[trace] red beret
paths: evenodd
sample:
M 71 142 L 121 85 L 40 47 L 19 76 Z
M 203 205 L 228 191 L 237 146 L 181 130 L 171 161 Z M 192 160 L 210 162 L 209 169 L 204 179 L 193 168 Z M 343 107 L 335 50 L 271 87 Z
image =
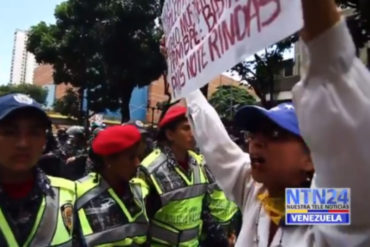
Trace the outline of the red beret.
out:
M 139 141 L 140 141 L 141 137 L 139 130 L 135 126 L 131 125 L 125 125 L 123 126 L 116 126 L 110 127 L 98 133 L 92 144 L 92 148 L 94 152 L 99 155 L 109 155 L 121 152 L 131 147 Z
M 178 105 L 179 106 L 174 106 L 169 109 L 166 113 L 162 119 L 159 123 L 159 127 L 161 128 L 177 119 L 178 118 L 186 115 L 187 109 L 186 107 Z

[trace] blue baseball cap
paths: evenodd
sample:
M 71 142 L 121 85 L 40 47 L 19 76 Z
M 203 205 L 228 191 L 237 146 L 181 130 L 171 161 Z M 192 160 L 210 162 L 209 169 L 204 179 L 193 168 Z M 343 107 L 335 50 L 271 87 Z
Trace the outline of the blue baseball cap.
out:
M 269 110 L 263 108 L 258 106 L 246 106 L 242 108 L 237 112 L 234 120 L 237 125 L 243 129 L 251 131 L 256 130 L 259 124 L 267 119 L 271 121 L 283 129 L 284 129 L 293 134 L 301 137 L 297 118 L 294 106 L 290 103 L 283 103 Z
M 6 94 L 8 95 L 1 96 L 0 99 L 0 121 L 4 120 L 7 117 L 11 114 L 18 110 L 25 109 L 33 110 L 35 113 L 39 114 L 42 119 L 48 124 L 46 125 L 51 125 L 51 121 L 44 110 L 42 108 L 40 104 L 38 103 L 33 99 L 26 95 L 22 94 Z

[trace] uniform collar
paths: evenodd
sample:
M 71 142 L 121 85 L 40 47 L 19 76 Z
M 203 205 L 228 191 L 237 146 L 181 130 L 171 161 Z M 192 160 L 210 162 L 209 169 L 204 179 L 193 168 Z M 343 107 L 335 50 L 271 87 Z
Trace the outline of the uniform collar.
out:
M 54 191 L 52 189 L 51 183 L 49 178 L 48 177 L 41 169 L 37 167 L 36 170 L 36 181 L 37 185 L 42 192 L 46 195 L 53 196 L 55 195 Z
M 177 162 L 174 154 L 169 146 L 163 146 L 161 149 L 162 152 L 167 156 L 167 160 L 170 165 L 175 166 L 173 167 L 179 166 L 178 162 Z M 189 169 L 193 169 L 191 168 L 197 165 L 197 163 L 193 156 L 189 153 L 188 158 Z
M 52 189 L 51 185 L 50 180 L 47 176 L 40 168 L 36 167 L 35 170 L 35 183 L 37 187 L 43 194 L 54 197 L 55 195 L 54 191 Z M 4 194 L 4 190 L 0 184 L 0 195 L 2 195 Z M 33 189 L 32 191 L 34 191 Z

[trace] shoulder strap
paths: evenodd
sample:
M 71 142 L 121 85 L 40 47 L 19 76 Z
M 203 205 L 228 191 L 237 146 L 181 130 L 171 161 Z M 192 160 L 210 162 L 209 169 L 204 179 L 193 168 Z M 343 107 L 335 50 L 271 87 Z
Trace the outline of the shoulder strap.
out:
M 196 152 L 190 151 L 189 150 L 189 155 L 192 156 L 193 160 L 194 158 L 198 166 L 193 168 L 194 176 L 194 182 L 195 184 L 202 183 L 202 181 L 201 177 L 203 176 L 206 181 L 204 182 L 208 182 L 208 178 L 207 173 L 205 167 L 205 160 L 203 155 L 195 153 Z
M 146 198 L 146 197 L 149 193 L 149 187 L 145 181 L 140 178 L 134 178 L 130 180 L 130 188 L 135 197 L 136 198 L 141 200 Z
M 47 177 L 50 179 L 51 186 L 55 187 L 69 190 L 74 192 L 75 190 L 75 182 L 62 178 L 50 176 Z
M 76 205 L 76 209 L 78 210 L 84 206 L 87 202 L 104 192 L 110 187 L 105 180 L 100 177 L 99 181 L 96 183 L 94 182 L 95 178 L 93 176 L 89 178 L 91 179 L 86 180 L 81 183 L 77 183 L 78 199 L 77 197 Z
M 199 165 L 204 166 L 205 164 L 205 160 L 203 155 L 195 153 L 194 151 L 189 151 L 189 155 L 191 155 L 196 161 Z
M 5 217 L 1 208 L 0 206 L 0 231 L 2 232 L 6 242 L 6 243 L 3 244 L 8 244 L 4 246 L 11 246 L 18 247 L 18 244 L 14 235 Z
M 40 222 L 32 235 L 36 236 L 34 237 L 29 245 L 31 247 L 50 246 L 54 236 L 57 227 L 58 221 L 58 217 L 60 194 L 60 189 L 52 187 L 55 196 L 49 196 L 49 195 L 45 197 L 45 207 L 41 215 L 38 213 L 36 221 Z
M 143 161 L 141 165 L 145 167 L 149 174 L 153 173 L 158 167 L 165 163 L 167 159 L 166 155 L 162 153 L 159 149 L 156 149 Z

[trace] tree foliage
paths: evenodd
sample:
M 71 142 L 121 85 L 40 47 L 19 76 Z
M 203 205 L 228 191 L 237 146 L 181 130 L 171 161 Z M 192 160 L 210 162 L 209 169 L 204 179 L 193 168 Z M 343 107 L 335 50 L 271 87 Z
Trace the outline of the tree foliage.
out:
M 234 66 L 231 71 L 236 73 L 253 88 L 257 95 L 261 100 L 261 104 L 266 107 L 271 107 L 276 103 L 274 99 L 275 89 L 276 75 L 281 72 L 285 65 L 283 55 L 284 52 L 292 47 L 292 44 L 297 41 L 298 37 L 297 35 L 294 35 L 270 47 L 266 48 L 264 52 L 254 54 L 254 59 L 250 61 L 244 61 Z M 272 95 L 268 99 L 267 95 Z
M 66 94 L 61 98 L 57 100 L 54 104 L 54 111 L 66 116 L 78 118 L 80 117 L 80 100 L 79 96 L 73 89 L 69 88 L 68 90 L 67 88 Z
M 12 84 L 0 86 L 0 96 L 1 96 L 12 93 L 20 93 L 25 94 L 29 96 L 41 104 L 45 104 L 46 99 L 48 91 L 48 90 L 39 86 L 31 84 L 27 84 L 26 83 L 22 84 L 14 85 Z
M 235 111 L 241 106 L 246 105 L 252 105 L 256 103 L 256 99 L 250 94 L 249 94 L 247 90 L 240 87 L 235 86 L 231 85 L 224 85 L 217 88 L 216 92 L 212 95 L 209 101 L 217 111 L 221 118 L 230 121 L 233 119 Z
M 344 8 L 353 8 L 355 12 L 354 11 L 354 15 L 347 18 L 347 23 L 351 32 L 353 38 L 357 48 L 363 48 L 370 39 L 370 0 L 336 0 L 338 5 Z
M 81 99 L 83 90 L 87 88 L 88 107 L 95 112 L 100 112 L 107 108 L 111 110 L 121 109 L 123 121 L 129 120 L 129 102 L 134 86 L 144 86 L 160 76 L 165 68 L 165 61 L 159 51 L 159 39 L 161 34 L 157 28 L 155 21 L 160 12 L 159 2 L 156 0 L 152 1 L 142 0 L 69 0 L 57 6 L 55 10 L 56 25 L 47 25 L 43 22 L 31 28 L 28 44 L 28 50 L 34 53 L 38 62 L 53 64 L 55 70 L 53 75 L 55 83 L 70 82 L 73 86 L 80 88 L 79 95 Z

